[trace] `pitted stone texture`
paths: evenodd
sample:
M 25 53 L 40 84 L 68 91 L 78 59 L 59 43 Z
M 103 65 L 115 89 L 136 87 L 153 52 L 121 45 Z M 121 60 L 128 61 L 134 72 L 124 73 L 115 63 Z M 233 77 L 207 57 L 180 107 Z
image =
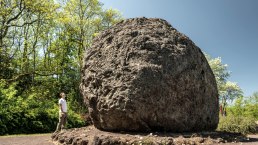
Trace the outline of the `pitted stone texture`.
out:
M 99 129 L 113 131 L 139 131 L 162 130 L 178 132 L 189 131 L 214 130 L 217 126 L 218 122 L 218 93 L 215 78 L 209 65 L 205 57 L 199 48 L 186 36 L 179 32 L 164 20 L 151 18 L 135 18 L 122 21 L 111 28 L 103 32 L 95 39 L 91 48 L 87 49 L 84 59 L 84 65 L 82 73 L 82 81 L 80 87 L 82 93 L 88 106 L 90 115 L 95 126 Z

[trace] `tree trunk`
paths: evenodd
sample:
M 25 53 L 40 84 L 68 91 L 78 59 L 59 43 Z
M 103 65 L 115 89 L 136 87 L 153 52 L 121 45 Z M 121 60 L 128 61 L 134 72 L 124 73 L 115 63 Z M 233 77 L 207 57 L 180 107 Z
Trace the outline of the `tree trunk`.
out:
M 25 26 L 24 31 L 24 47 L 23 54 L 22 65 L 23 63 L 22 71 L 24 72 L 28 72 L 29 67 L 28 64 L 29 66 L 28 57 L 28 34 L 29 26 Z

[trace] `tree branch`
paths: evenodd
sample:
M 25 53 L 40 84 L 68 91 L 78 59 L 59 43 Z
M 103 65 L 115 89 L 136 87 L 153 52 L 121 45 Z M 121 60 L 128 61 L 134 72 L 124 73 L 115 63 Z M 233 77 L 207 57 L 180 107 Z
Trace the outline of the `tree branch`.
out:
M 30 22 L 26 22 L 21 25 L 17 25 L 13 24 L 7 26 L 9 27 L 13 26 L 14 27 L 22 27 L 26 25 L 30 25 L 38 21 L 38 19 L 37 19 L 35 20 L 34 20 Z
M 25 8 L 22 8 L 19 13 L 15 16 L 11 18 L 8 20 L 7 19 L 7 23 L 6 21 L 7 25 L 12 21 L 17 19 L 22 13 Z
M 10 83 L 11 82 L 17 81 L 18 80 L 26 76 L 29 76 L 35 74 L 33 75 L 44 76 L 58 75 L 62 73 L 57 73 L 43 74 L 36 72 L 30 72 L 26 73 L 20 74 L 11 79 L 6 79 L 6 81 Z

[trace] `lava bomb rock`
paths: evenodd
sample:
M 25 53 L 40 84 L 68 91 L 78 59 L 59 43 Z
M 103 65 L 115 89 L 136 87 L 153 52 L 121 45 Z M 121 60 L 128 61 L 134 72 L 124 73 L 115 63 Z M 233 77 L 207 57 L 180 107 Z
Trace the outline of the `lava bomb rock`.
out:
M 133 18 L 124 20 L 99 34 L 94 40 L 92 47 L 86 50 L 82 72 L 82 78 L 80 88 L 83 95 L 88 106 L 89 112 L 94 125 L 99 129 L 110 131 L 171 131 L 175 132 L 194 131 L 206 131 L 216 129 L 219 118 L 218 92 L 215 77 L 205 57 L 200 49 L 186 36 L 179 32 L 164 20 L 153 18 Z

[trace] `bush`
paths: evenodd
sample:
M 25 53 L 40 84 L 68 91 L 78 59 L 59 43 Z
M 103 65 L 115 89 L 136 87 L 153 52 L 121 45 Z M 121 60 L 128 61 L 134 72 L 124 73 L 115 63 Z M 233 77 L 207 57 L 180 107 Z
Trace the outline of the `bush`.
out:
M 257 126 L 255 122 L 255 119 L 251 117 L 237 116 L 230 115 L 225 117 L 221 116 L 220 115 L 220 119 L 219 124 L 217 129 L 218 131 L 222 131 L 236 133 L 240 133 L 245 135 L 249 133 L 254 133 L 256 132 L 256 128 Z
M 86 125 L 86 122 L 82 119 L 81 115 L 78 114 L 71 110 L 70 109 L 68 113 L 67 128 L 75 128 L 82 127 Z
M 32 89 L 28 90 L 29 93 L 18 94 L 16 88 L 15 89 L 16 84 L 8 85 L 3 81 L 0 81 L 0 135 L 10 134 L 31 133 L 42 133 L 51 132 L 55 131 L 58 121 L 58 98 L 52 97 L 46 98 L 51 94 L 43 94 L 48 90 Z M 68 125 L 67 123 L 68 128 L 77 127 L 85 126 L 85 122 L 79 114 L 78 112 L 73 111 L 73 108 L 69 108 L 68 121 Z M 70 103 L 70 101 L 67 102 Z

